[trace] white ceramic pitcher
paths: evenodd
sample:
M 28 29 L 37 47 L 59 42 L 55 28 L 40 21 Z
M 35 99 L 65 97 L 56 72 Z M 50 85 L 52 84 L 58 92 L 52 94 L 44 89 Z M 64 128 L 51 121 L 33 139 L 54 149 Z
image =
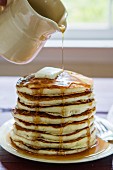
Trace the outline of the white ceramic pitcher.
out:
M 64 6 L 63 5 L 60 0 L 8 0 L 7 7 L 6 5 L 5 9 L 1 7 L 0 20 L 0 56 L 1 56 L 10 61 L 15 63 L 22 64 L 30 62 L 33 58 L 35 58 L 41 49 L 44 45 L 46 41 L 50 36 L 53 33 L 57 31 L 61 31 L 60 27 L 58 27 L 63 25 L 66 29 L 66 19 L 67 13 Z

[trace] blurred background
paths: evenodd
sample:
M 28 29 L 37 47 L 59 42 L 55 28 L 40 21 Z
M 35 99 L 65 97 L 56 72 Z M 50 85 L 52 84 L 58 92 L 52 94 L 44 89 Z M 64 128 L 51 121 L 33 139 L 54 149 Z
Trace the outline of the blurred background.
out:
M 68 12 L 68 16 L 67 21 L 68 22 L 67 29 L 64 35 L 64 63 L 65 69 L 67 69 L 81 73 L 91 77 L 113 77 L 113 0 L 61 0 L 65 6 Z M 61 67 L 62 45 L 62 37 L 61 33 L 55 33 L 48 41 L 45 46 L 36 58 L 30 63 L 26 65 L 16 65 L 8 62 L 0 57 L 0 76 L 22 76 L 30 73 L 35 72 L 39 69 L 46 66 Z
M 62 0 L 62 1 L 65 5 L 69 14 L 67 19 L 69 24 L 68 26 L 71 28 L 72 27 L 74 27 L 84 29 L 84 28 L 89 29 L 89 28 L 94 29 L 99 29 L 99 28 L 103 29 L 112 27 L 112 7 L 112 0 L 79 0 L 73 1 L 75 0 Z

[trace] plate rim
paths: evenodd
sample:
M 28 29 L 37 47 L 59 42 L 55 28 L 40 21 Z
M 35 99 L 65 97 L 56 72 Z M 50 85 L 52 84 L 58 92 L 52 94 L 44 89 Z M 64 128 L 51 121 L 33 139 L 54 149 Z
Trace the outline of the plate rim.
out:
M 7 134 L 9 133 L 12 128 L 14 121 L 13 117 L 12 119 L 9 120 L 4 123 L 0 128 L 0 144 L 3 149 L 12 154 L 18 157 L 37 162 L 50 163 L 62 164 L 75 163 L 79 163 L 88 162 L 101 159 L 111 155 L 112 153 L 113 155 L 113 146 L 111 143 L 109 146 L 106 150 L 94 156 L 83 158 L 82 159 L 70 160 L 68 161 L 67 159 L 66 161 L 58 160 L 54 161 L 56 160 L 43 159 L 37 158 L 33 158 L 29 156 L 27 156 L 21 153 L 17 152 L 15 148 L 12 147 L 10 143 L 9 144 L 7 140 L 6 137 L 7 139 Z M 108 121 L 104 119 L 99 117 L 99 119 L 100 119 L 105 122 L 109 123 Z M 5 132 L 3 131 L 7 132 L 8 133 L 4 133 Z M 3 133 L 5 134 L 4 136 Z M 2 139 L 1 137 L 2 135 Z

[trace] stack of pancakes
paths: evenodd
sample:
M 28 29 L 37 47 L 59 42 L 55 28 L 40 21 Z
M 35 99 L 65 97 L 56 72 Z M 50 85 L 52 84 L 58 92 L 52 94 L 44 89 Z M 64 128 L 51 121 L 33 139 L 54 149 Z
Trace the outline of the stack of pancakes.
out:
M 23 78 L 20 78 L 16 85 L 18 97 L 17 105 L 15 109 L 13 110 L 13 114 L 15 121 L 13 128 L 10 135 L 13 143 L 18 147 L 23 150 L 34 153 L 38 154 L 57 155 L 72 154 L 80 152 L 85 150 L 95 145 L 96 141 L 96 132 L 94 124 L 95 105 L 95 101 L 93 93 L 93 81 L 89 78 L 81 75 L 74 72 L 63 70 L 55 79 L 43 78 L 39 78 L 35 77 L 35 74 L 30 75 Z

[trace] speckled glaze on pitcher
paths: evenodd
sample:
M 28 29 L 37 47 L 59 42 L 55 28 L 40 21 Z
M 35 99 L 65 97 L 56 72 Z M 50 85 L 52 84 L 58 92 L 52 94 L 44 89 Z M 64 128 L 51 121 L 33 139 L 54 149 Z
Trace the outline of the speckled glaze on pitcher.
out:
M 10 61 L 14 63 L 23 64 L 27 63 L 34 59 L 44 45 L 46 41 L 50 36 L 53 33 L 57 31 L 61 31 L 60 26 L 62 26 L 63 25 L 66 29 L 66 21 L 67 13 L 64 6 L 63 5 L 60 0 L 39 0 L 41 1 L 33 0 L 9 0 L 6 7 L 5 8 L 0 8 L 1 9 L 0 20 L 0 56 L 1 56 Z

